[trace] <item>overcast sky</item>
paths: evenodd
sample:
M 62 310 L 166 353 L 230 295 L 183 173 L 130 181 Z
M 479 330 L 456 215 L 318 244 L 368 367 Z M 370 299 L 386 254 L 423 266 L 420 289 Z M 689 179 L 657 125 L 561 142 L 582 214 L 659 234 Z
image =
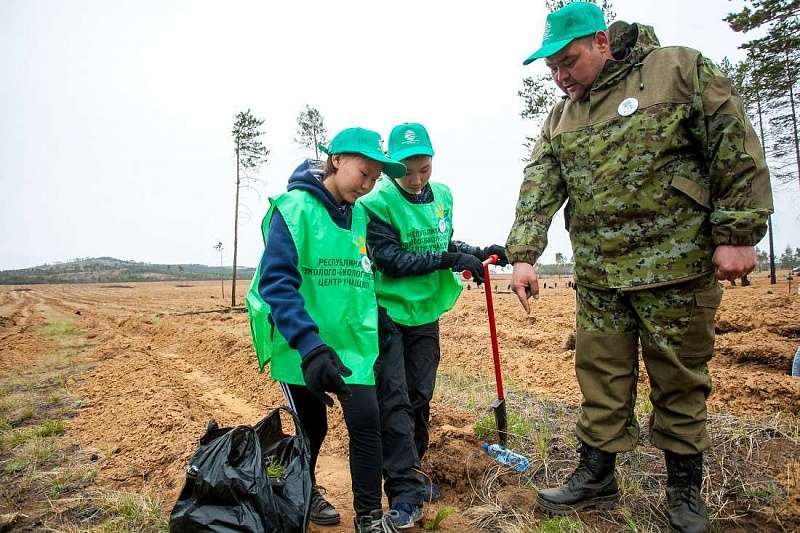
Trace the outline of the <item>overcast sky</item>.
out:
M 234 113 L 248 108 L 267 121 L 265 141 L 272 155 L 258 177 L 267 180 L 260 197 L 246 192 L 240 227 L 240 265 L 255 265 L 261 252 L 260 222 L 268 196 L 283 190 L 290 172 L 306 154 L 293 143 L 297 113 L 308 103 L 321 109 L 331 134 L 355 124 L 380 131 L 385 139 L 394 124 L 413 120 L 427 125 L 436 151 L 433 179 L 449 184 L 455 196 L 455 238 L 475 244 L 504 243 L 512 221 L 522 169 L 523 139 L 532 125 L 520 118 L 519 80 L 539 68 L 521 66 L 521 61 L 540 44 L 546 11 L 541 1 L 468 2 L 407 0 L 403 3 L 366 1 L 309 2 L 85 1 L 0 0 L 0 228 L 0 269 L 19 268 L 80 257 L 105 256 L 159 263 L 218 263 L 213 246 L 219 240 L 225 244 L 225 263 L 230 265 L 233 238 L 234 162 L 230 132 Z M 717 62 L 725 55 L 739 59 L 741 38 L 720 19 L 739 3 L 725 0 L 615 1 L 617 18 L 653 24 L 663 44 L 693 46 Z M 776 191 L 776 247 L 800 246 L 800 188 L 795 185 Z M 561 217 L 553 221 L 545 262 L 559 252 L 572 255 Z

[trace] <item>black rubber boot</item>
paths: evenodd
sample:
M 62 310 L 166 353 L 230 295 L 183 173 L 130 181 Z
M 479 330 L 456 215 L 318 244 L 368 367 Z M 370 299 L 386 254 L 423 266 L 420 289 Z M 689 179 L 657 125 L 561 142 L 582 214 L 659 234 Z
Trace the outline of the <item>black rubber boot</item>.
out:
M 688 455 L 679 455 L 669 451 L 665 451 L 665 457 L 668 475 L 666 492 L 668 516 L 670 524 L 674 530 L 680 533 L 705 533 L 711 530 L 706 509 L 700 493 L 703 474 L 703 453 Z
M 340 514 L 336 510 L 321 494 L 318 486 L 314 485 L 311 492 L 310 510 L 310 514 L 309 518 L 312 523 L 319 525 L 334 525 L 340 523 Z
M 552 515 L 568 515 L 580 510 L 592 507 L 609 507 L 619 499 L 619 491 L 614 473 L 616 454 L 602 451 L 585 443 L 581 443 L 579 464 L 576 469 L 567 479 L 563 486 L 539 491 L 537 498 L 537 506 L 545 512 Z
M 359 516 L 354 519 L 354 524 L 356 533 L 399 533 L 399 531 L 394 525 L 390 517 L 379 509 L 372 511 L 366 515 Z

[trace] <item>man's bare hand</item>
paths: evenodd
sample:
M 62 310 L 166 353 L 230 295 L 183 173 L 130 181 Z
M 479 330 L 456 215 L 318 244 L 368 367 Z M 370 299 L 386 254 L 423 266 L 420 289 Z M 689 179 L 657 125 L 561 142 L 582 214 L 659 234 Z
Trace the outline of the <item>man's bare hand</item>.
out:
M 716 247 L 714 252 L 712 261 L 716 268 L 716 276 L 718 280 L 726 280 L 733 281 L 738 278 L 742 277 L 753 271 L 757 263 L 757 257 L 754 247 L 748 246 L 721 245 Z
M 532 265 L 527 263 L 518 262 L 513 264 L 511 283 L 512 289 L 519 299 L 522 306 L 529 315 L 530 313 L 530 305 L 528 300 L 532 297 L 538 297 L 539 292 L 538 275 L 535 269 Z

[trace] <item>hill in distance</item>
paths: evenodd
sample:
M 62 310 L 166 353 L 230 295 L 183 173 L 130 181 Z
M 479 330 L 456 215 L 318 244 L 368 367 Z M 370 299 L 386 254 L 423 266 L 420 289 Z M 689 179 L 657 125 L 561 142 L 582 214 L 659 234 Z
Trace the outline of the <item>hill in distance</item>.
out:
M 194 264 L 155 264 L 121 260 L 109 257 L 82 258 L 67 262 L 60 262 L 22 269 L 0 271 L 0 284 L 79 283 L 135 282 L 140 281 L 216 280 L 222 277 L 229 280 L 232 276 L 232 268 Z M 250 279 L 256 270 L 250 267 L 238 267 L 237 278 Z

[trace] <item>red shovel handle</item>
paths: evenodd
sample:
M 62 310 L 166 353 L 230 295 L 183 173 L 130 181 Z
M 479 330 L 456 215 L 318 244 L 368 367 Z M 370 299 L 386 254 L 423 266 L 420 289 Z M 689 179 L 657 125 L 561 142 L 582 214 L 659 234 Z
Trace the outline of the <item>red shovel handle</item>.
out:
M 495 315 L 494 311 L 489 269 L 489 265 L 498 263 L 499 258 L 497 255 L 491 255 L 483 262 L 485 291 L 490 332 L 495 376 L 498 399 L 501 403 L 504 399 L 502 372 L 500 364 L 499 349 L 496 330 Z M 468 280 L 472 278 L 471 272 L 465 270 L 462 274 L 463 279 Z
M 496 328 L 495 317 L 489 269 L 489 264 L 495 264 L 499 258 L 495 255 L 491 255 L 484 263 L 484 278 L 487 309 L 492 346 L 493 360 L 496 383 L 498 401 L 502 402 L 504 398 L 503 382 Z

